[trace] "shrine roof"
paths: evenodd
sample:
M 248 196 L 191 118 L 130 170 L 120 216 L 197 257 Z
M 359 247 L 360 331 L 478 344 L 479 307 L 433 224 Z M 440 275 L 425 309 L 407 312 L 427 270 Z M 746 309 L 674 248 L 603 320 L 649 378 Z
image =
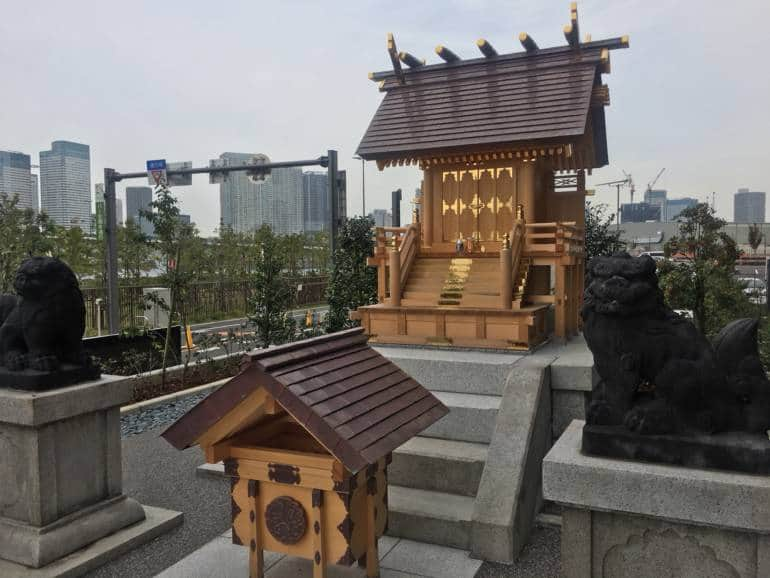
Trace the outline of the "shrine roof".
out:
M 383 457 L 448 413 L 448 409 L 432 394 L 393 363 L 370 347 L 361 327 L 265 350 L 247 356 L 240 373 L 202 401 L 163 433 L 163 437 L 179 450 L 195 444 L 197 439 L 261 386 L 301 425 L 350 471 L 354 473 Z
M 580 42 L 577 6 L 574 2 L 570 5 L 570 23 L 563 28 L 567 45 L 541 49 L 527 33 L 519 35 L 524 52 L 500 54 L 483 38 L 476 43 L 483 57 L 464 60 L 442 44 L 435 48 L 443 63 L 429 65 L 407 52 L 398 52 L 392 33 L 388 35 L 387 49 L 394 69 L 369 75 L 386 94 L 359 144 L 357 154 L 366 160 L 388 161 L 408 164 L 430 155 L 484 152 L 517 149 L 528 145 L 568 144 L 587 132 L 590 110 L 610 103 L 607 87 L 601 85 L 601 74 L 609 72 L 609 50 L 628 47 L 628 36 L 595 41 L 588 36 Z M 602 117 L 599 137 L 603 139 L 603 112 Z

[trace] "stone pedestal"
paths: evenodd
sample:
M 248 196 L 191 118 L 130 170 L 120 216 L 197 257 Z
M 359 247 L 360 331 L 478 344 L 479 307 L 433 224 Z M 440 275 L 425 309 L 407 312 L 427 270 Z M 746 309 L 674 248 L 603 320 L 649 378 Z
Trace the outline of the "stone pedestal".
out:
M 44 392 L 32 392 L 0 388 L 0 552 L 1 566 L 7 569 L 8 562 L 33 568 L 40 568 L 130 526 L 132 544 L 139 542 L 136 529 L 146 518 L 143 506 L 122 494 L 120 407 L 132 399 L 132 382 L 125 378 L 107 376 L 98 380 Z M 181 522 L 181 514 L 153 510 L 153 524 L 145 529 L 149 539 L 166 529 Z M 117 542 L 114 548 L 124 551 Z
M 562 576 L 569 578 L 705 577 L 756 578 L 770 576 L 770 477 L 586 456 L 581 453 L 583 422 L 575 420 L 543 460 L 543 482 L 544 498 L 564 505 L 562 532 Z

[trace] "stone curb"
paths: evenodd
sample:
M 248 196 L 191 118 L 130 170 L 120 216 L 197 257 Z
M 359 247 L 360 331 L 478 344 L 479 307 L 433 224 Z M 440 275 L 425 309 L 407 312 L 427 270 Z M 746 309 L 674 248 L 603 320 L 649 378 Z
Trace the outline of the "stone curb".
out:
M 145 400 L 137 403 L 124 406 L 120 408 L 121 415 L 128 415 L 143 410 L 152 408 L 182 398 L 197 394 L 203 392 L 212 391 L 233 378 L 229 377 L 217 381 L 172 393 Z

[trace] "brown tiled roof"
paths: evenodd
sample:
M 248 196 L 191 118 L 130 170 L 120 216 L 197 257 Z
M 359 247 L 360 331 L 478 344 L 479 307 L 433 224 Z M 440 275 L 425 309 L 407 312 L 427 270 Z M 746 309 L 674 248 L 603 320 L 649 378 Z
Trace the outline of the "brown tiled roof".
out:
M 405 70 L 403 84 L 391 73 L 376 73 L 373 78 L 382 80 L 386 95 L 370 124 L 356 152 L 366 159 L 387 159 L 438 152 L 452 153 L 471 148 L 496 148 L 534 142 L 555 142 L 584 135 L 594 85 L 599 82 L 603 50 L 606 46 L 617 47 L 615 41 L 598 41 L 576 51 L 567 46 L 540 50 L 533 54 L 519 53 L 427 66 Z
M 163 437 L 177 448 L 182 449 L 191 445 L 207 430 L 260 386 L 265 388 L 288 413 L 301 424 L 353 473 L 373 463 L 448 413 L 447 408 L 427 390 L 367 344 L 367 337 L 358 328 L 262 351 L 252 355 L 242 372 L 205 399 L 163 433 Z

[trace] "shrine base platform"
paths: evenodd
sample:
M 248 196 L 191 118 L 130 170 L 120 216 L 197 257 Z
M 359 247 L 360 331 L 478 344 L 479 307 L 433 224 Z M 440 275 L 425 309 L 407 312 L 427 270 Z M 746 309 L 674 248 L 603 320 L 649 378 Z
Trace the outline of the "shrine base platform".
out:
M 423 345 L 441 345 L 476 348 L 527 350 L 543 342 L 552 330 L 548 314 L 550 306 L 544 305 L 523 306 L 519 309 L 472 308 L 451 306 L 394 306 L 384 303 L 358 308 L 356 315 L 361 322 L 372 343 Z

